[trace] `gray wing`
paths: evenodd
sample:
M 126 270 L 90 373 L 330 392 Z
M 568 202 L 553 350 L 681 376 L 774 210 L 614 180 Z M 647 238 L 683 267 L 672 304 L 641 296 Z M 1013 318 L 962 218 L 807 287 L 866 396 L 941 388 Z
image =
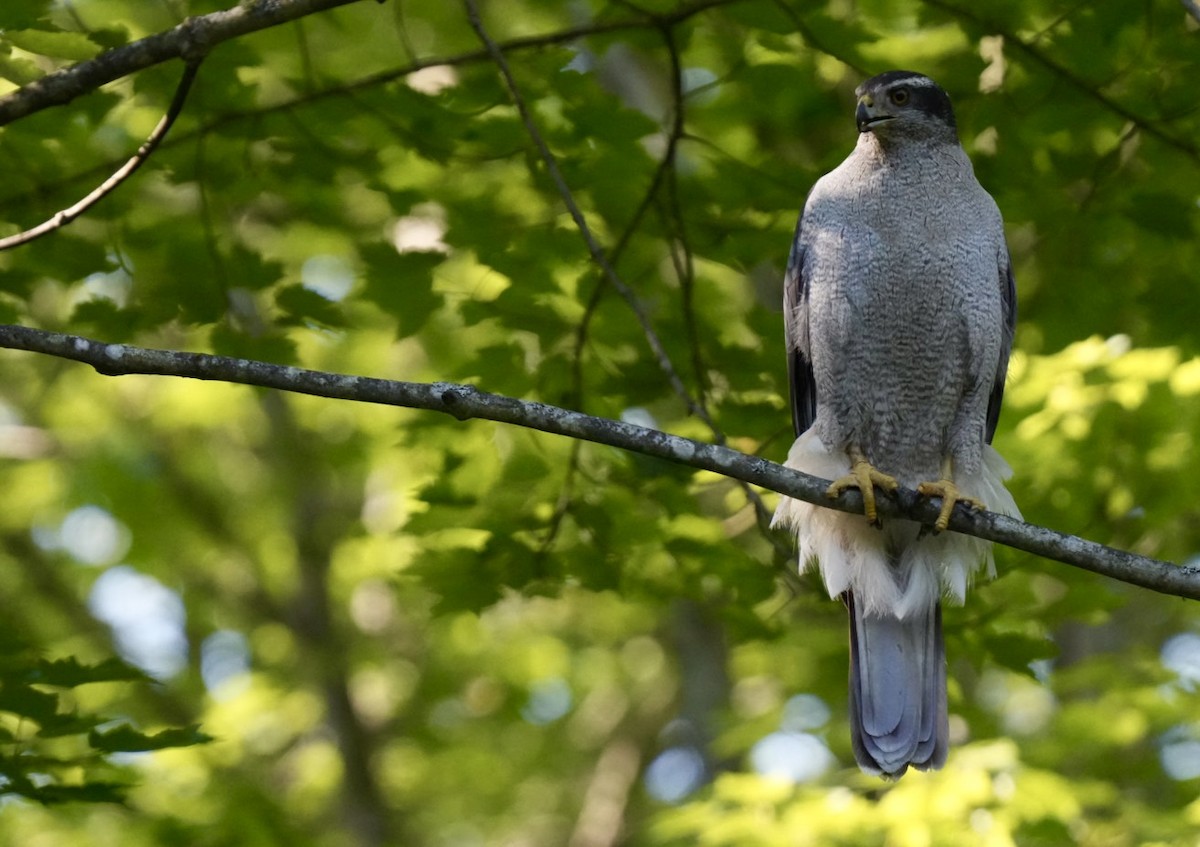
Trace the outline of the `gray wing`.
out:
M 998 423 L 1017 313 L 1015 279 L 1012 268 L 1011 254 L 1007 253 L 1007 264 L 1002 293 L 1002 302 L 1004 317 L 1004 329 L 1000 360 L 988 405 L 986 420 L 986 443 L 991 443 Z
M 801 231 L 804 221 L 802 216 L 797 226 L 785 274 L 784 285 L 785 340 L 787 352 L 788 376 L 795 434 L 799 436 L 811 426 L 816 414 L 816 385 L 808 349 L 808 285 L 804 273 L 805 249 L 801 242 Z

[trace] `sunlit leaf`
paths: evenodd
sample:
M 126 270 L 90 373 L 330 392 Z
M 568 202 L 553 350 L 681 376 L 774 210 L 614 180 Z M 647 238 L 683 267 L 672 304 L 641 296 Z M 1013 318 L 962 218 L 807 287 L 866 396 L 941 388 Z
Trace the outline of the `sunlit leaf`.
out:
M 92 58 L 100 51 L 99 46 L 81 33 L 51 31 L 35 29 L 5 29 L 4 39 L 25 51 L 55 58 L 80 61 Z

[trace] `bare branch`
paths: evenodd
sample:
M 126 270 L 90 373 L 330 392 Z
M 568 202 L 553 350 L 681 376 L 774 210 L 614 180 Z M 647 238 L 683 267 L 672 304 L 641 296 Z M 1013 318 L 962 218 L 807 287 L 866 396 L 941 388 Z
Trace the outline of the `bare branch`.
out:
M 64 104 L 103 85 L 151 66 L 178 58 L 190 61 L 202 56 L 217 44 L 246 34 L 292 21 L 314 13 L 353 3 L 360 0 L 256 0 L 222 11 L 190 18 L 174 28 L 105 52 L 95 58 L 51 73 L 0 98 L 0 127 L 50 106 Z
M 167 111 L 146 140 L 132 157 L 96 188 L 75 204 L 57 213 L 39 225 L 0 240 L 0 252 L 31 242 L 48 233 L 65 226 L 89 209 L 114 190 L 134 173 L 151 155 L 166 135 L 181 112 L 198 70 L 200 58 L 188 62 Z
M 835 501 L 825 498 L 828 482 L 731 449 L 625 423 L 586 415 L 554 406 L 487 393 L 472 386 L 450 383 L 412 383 L 317 371 L 229 357 L 105 343 L 81 337 L 13 325 L 0 325 L 0 347 L 35 352 L 85 363 L 105 375 L 163 375 L 243 384 L 335 399 L 437 411 L 465 421 L 476 417 L 607 445 L 712 472 L 844 512 L 861 513 L 863 505 L 858 491 L 848 491 Z M 1180 566 L 1120 550 L 991 512 L 973 512 L 960 504 L 951 517 L 950 529 L 1166 594 L 1200 600 L 1200 569 Z M 909 489 L 902 489 L 896 495 L 876 494 L 880 515 L 907 518 L 931 526 L 938 516 L 938 506 Z

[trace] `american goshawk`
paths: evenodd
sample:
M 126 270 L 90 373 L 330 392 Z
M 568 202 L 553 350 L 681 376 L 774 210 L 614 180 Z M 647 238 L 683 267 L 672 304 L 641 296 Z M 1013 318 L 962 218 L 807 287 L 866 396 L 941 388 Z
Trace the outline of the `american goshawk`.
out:
M 944 530 L 956 503 L 1018 515 L 1017 507 L 1002 483 L 1011 472 L 990 445 L 999 413 L 1016 311 L 1013 273 L 998 206 L 980 185 L 959 139 L 948 94 L 927 76 L 907 71 L 893 71 L 870 78 L 857 89 L 858 144 L 842 164 L 814 184 L 801 215 L 786 273 L 784 298 L 791 399 L 797 438 L 788 455 L 788 466 L 832 481 L 831 498 L 852 487 L 862 490 L 865 518 L 783 498 L 774 520 L 797 534 L 801 569 L 817 563 L 830 596 L 843 598 L 850 615 L 850 709 L 853 751 L 862 770 L 897 779 L 909 767 L 940 768 L 947 756 L 946 667 L 941 622 L 942 596 L 962 602 L 970 580 L 981 568 L 993 573 L 990 543 Z M 893 490 L 901 484 L 943 501 L 935 530 L 904 520 L 881 520 L 876 514 L 874 486 Z

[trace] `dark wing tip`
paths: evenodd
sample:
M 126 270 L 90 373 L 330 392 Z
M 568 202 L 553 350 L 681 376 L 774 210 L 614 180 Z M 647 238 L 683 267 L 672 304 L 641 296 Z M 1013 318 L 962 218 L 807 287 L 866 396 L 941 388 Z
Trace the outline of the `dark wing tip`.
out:
M 795 434 L 798 436 L 811 427 L 816 413 L 816 393 L 815 378 L 812 366 L 804 351 L 800 349 L 800 331 L 799 322 L 806 319 L 808 291 L 803 271 L 804 250 L 800 242 L 801 221 L 797 226 L 784 280 L 784 314 L 789 390 Z

